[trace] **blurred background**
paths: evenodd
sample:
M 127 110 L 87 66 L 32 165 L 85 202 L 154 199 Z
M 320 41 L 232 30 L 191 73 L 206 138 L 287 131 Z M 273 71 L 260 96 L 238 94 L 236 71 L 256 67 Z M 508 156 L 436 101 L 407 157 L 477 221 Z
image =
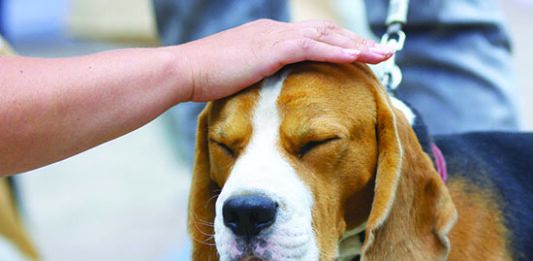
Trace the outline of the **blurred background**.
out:
M 125 136 L 58 163 L 18 176 L 17 180 L 21 190 L 25 222 L 44 260 L 186 260 L 188 240 L 185 231 L 187 197 L 190 175 L 190 162 L 185 159 L 176 144 L 181 134 L 174 126 L 172 116 L 164 115 L 144 127 Z M 160 45 L 152 0 L 0 0 L 2 4 L 0 19 L 3 24 L 3 34 L 19 54 L 43 57 L 58 57 L 84 54 L 116 48 Z M 514 64 L 518 75 L 524 130 L 533 130 L 533 78 L 529 77 L 533 66 L 533 36 L 531 32 L 533 1 L 526 0 L 501 1 L 512 37 L 515 55 Z M 347 1 L 337 0 L 292 0 L 290 4 L 291 20 L 301 20 L 312 18 L 335 19 L 364 35 L 369 36 L 369 32 L 365 25 L 362 4 L 358 1 L 350 1 L 351 11 L 338 7 L 345 6 Z

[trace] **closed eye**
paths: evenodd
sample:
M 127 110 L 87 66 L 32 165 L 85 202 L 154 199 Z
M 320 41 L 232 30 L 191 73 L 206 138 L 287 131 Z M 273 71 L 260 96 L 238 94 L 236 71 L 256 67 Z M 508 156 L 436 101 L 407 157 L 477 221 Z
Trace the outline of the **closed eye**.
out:
M 227 145 L 221 142 L 219 142 L 213 139 L 210 139 L 211 142 L 215 144 L 231 157 L 235 157 L 236 155 L 235 151 L 232 149 Z
M 338 137 L 332 137 L 330 138 L 329 138 L 317 141 L 311 141 L 305 144 L 299 149 L 297 154 L 299 158 L 301 158 L 307 154 L 307 153 L 316 148 L 319 146 L 323 145 L 336 140 L 341 139 Z

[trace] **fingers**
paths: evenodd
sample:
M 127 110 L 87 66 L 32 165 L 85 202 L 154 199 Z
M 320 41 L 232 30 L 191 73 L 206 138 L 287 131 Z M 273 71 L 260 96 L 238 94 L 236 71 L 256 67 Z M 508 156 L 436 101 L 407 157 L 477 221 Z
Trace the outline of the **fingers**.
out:
M 329 62 L 352 62 L 356 61 L 375 64 L 385 60 L 391 57 L 393 53 L 392 49 L 369 40 L 365 39 L 350 31 L 340 27 L 331 22 L 325 21 L 308 21 L 293 24 L 293 25 L 301 38 L 295 40 L 288 48 L 291 49 L 296 48 L 295 52 L 289 60 L 296 60 L 302 57 L 307 60 L 311 60 Z
M 354 41 L 354 38 L 349 35 L 343 28 L 338 28 L 335 24 L 328 22 L 312 22 L 304 24 L 295 24 L 296 29 L 302 31 L 301 35 L 306 38 L 341 47 L 346 48 L 355 48 L 359 45 L 358 41 Z
M 345 63 L 353 62 L 358 59 L 361 52 L 356 49 L 347 49 L 337 46 L 321 42 L 308 39 L 299 39 L 287 43 L 287 47 L 285 48 L 285 52 L 281 52 L 282 62 L 284 64 L 288 64 L 308 60 L 324 62 Z
M 376 64 L 386 60 L 391 57 L 394 53 L 394 51 L 390 48 L 384 45 L 380 44 L 373 44 L 361 50 L 361 53 L 357 60 L 358 61 L 372 64 Z
M 191 68 L 192 100 L 199 101 L 217 99 L 234 93 L 277 71 L 287 64 L 310 60 L 323 62 L 344 63 L 358 62 L 373 63 L 378 63 L 389 58 L 394 53 L 390 49 L 363 38 L 354 33 L 340 27 L 331 22 L 319 21 L 313 21 L 297 23 L 287 23 L 264 19 L 260 19 L 181 46 L 181 53 L 194 58 L 184 59 L 192 62 L 187 63 Z
M 273 52 L 279 55 L 281 65 L 299 62 L 306 60 L 339 63 L 361 62 L 375 64 L 383 61 L 391 57 L 393 53 L 387 50 L 382 51 L 380 45 L 372 45 L 361 48 L 345 48 L 337 45 L 306 38 L 301 38 L 277 43 L 280 45 L 281 51 Z
M 374 43 L 370 40 L 367 40 L 348 30 L 337 26 L 335 23 L 328 21 L 309 21 L 305 22 L 297 23 L 294 25 L 297 27 L 302 27 L 304 32 L 304 36 L 308 37 L 308 38 L 335 45 L 346 48 L 356 48 L 365 46 Z

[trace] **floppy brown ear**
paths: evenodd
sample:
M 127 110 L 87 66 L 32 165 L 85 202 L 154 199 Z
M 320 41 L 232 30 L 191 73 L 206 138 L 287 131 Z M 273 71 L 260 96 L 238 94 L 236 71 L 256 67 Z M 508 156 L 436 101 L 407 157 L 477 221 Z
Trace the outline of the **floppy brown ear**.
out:
M 192 260 L 218 260 L 218 256 L 215 248 L 213 223 L 215 218 L 215 205 L 218 188 L 216 184 L 210 179 L 210 168 L 208 148 L 207 135 L 208 112 L 210 105 L 209 103 L 199 116 L 198 123 L 197 138 L 195 152 L 195 160 L 193 170 L 193 174 L 189 198 L 188 227 L 192 240 L 193 247 Z
M 371 211 L 367 222 L 365 240 L 362 250 L 362 260 L 444 260 L 448 255 L 450 248 L 448 233 L 456 221 L 456 210 L 447 189 L 432 165 L 431 159 L 423 151 L 414 133 L 404 117 L 395 112 L 383 88 L 375 88 L 377 119 L 377 124 L 376 128 L 379 154 L 373 201 Z

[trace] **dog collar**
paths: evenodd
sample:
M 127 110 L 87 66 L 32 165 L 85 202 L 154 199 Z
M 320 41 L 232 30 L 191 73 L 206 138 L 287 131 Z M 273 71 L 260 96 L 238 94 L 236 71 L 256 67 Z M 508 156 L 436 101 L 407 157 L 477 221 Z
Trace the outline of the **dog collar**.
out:
M 435 143 L 431 143 L 431 147 L 434 158 L 434 163 L 437 169 L 437 171 L 439 175 L 444 182 L 446 182 L 447 178 L 447 170 L 446 161 L 444 156 L 441 151 Z

